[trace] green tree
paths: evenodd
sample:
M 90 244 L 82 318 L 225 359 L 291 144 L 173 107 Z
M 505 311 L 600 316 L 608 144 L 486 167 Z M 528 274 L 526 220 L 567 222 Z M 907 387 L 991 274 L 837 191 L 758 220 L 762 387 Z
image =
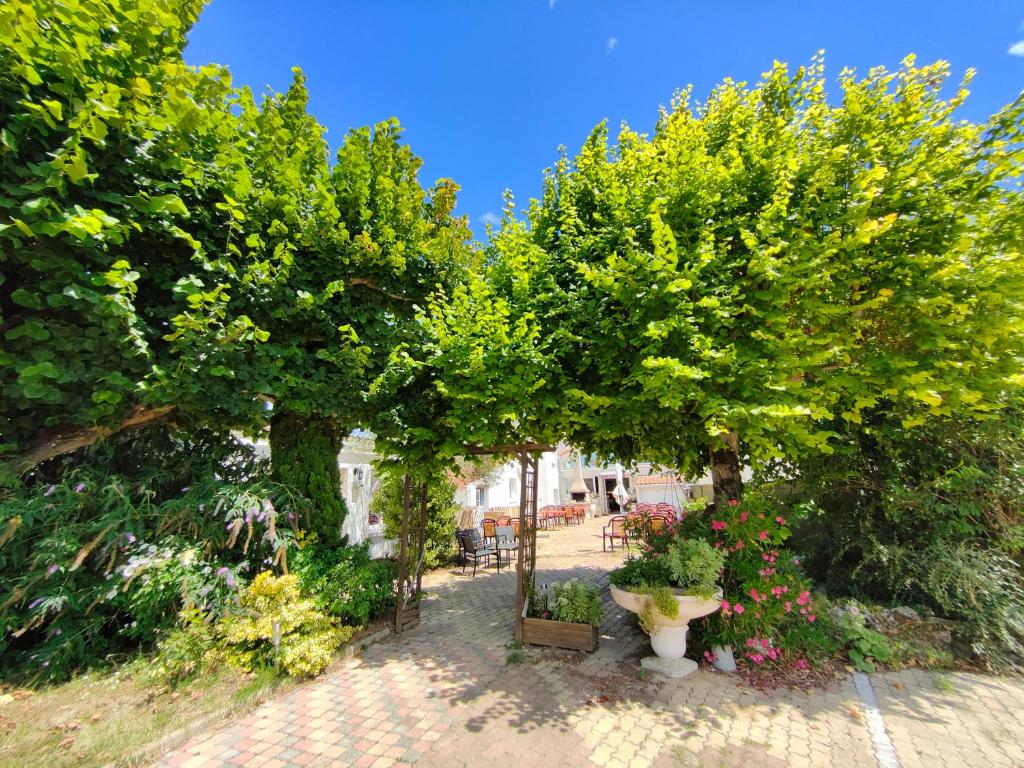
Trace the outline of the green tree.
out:
M 1021 99 L 981 125 L 953 118 L 967 94 L 965 85 L 943 99 L 949 68 L 943 63 L 918 68 L 910 57 L 895 74 L 876 68 L 861 80 L 844 70 L 837 106 L 827 101 L 821 61 L 793 72 L 779 63 L 754 88 L 727 80 L 697 107 L 684 90 L 662 114 L 650 138 L 624 127 L 610 148 L 605 126 L 598 126 L 573 161 L 563 156 L 546 177 L 542 197 L 530 204 L 528 229 L 508 218 L 497 239 L 496 287 L 536 314 L 550 353 L 564 376 L 571 442 L 622 458 L 648 458 L 694 473 L 711 465 L 719 502 L 741 494 L 740 465 L 830 450 L 830 418 L 857 422 L 866 408 L 883 408 L 908 430 L 930 416 L 984 418 L 1021 384 L 1022 208 L 1019 190 Z
M 188 299 L 194 308 L 176 317 L 174 340 L 182 369 L 189 371 L 195 408 L 220 409 L 225 419 L 239 422 L 259 399 L 273 404 L 270 437 L 274 477 L 297 488 L 313 500 L 317 509 L 312 526 L 324 543 L 337 543 L 345 512 L 336 457 L 344 436 L 373 420 L 367 392 L 395 347 L 412 337 L 415 307 L 434 291 L 457 282 L 473 258 L 465 221 L 452 215 L 458 186 L 444 179 L 428 192 L 417 181 L 421 161 L 400 140 L 401 130 L 396 119 L 348 133 L 332 168 L 322 126 L 307 112 L 308 94 L 299 70 L 286 94 L 268 95 L 258 107 L 249 92 L 242 92 L 237 170 L 231 193 L 221 205 L 231 213 L 230 235 L 208 256 L 208 274 L 189 278 Z M 238 317 L 252 324 L 239 334 Z
M 230 145 L 237 122 L 229 109 L 233 93 L 226 71 L 215 67 L 189 68 L 180 58 L 187 32 L 203 5 L 198 0 L 114 2 L 12 0 L 0 6 L 0 268 L 0 447 L 9 469 L 20 473 L 51 457 L 88 444 L 110 433 L 153 423 L 175 407 L 173 378 L 159 393 L 151 389 L 153 373 L 171 365 L 169 346 L 163 337 L 180 308 L 174 288 L 179 278 L 196 269 L 205 242 L 218 239 L 226 216 L 214 208 L 226 182 L 219 159 Z

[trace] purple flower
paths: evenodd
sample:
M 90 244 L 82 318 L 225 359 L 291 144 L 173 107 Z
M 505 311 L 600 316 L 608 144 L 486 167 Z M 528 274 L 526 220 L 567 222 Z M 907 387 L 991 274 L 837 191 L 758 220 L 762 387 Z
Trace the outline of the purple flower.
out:
M 216 572 L 216 576 L 224 578 L 225 582 L 229 587 L 234 588 L 237 583 L 233 573 L 226 567 L 221 567 Z
M 135 542 L 136 538 L 134 534 L 127 532 L 124 536 L 125 540 L 127 544 L 131 544 Z
M 48 497 L 54 493 L 57 487 L 57 485 L 50 485 L 44 493 L 44 497 Z
M 60 570 L 60 566 L 56 564 L 51 564 L 47 569 L 46 573 L 47 577 L 51 576 L 59 570 Z
M 74 492 L 77 493 L 81 493 L 86 488 L 86 484 L 83 482 L 79 482 L 74 488 Z
M 28 605 L 28 609 L 31 610 L 39 606 L 43 602 L 45 598 L 41 597 L 35 599 Z
M 57 628 L 54 633 L 55 636 L 60 636 L 62 633 L 62 629 L 58 628 Z

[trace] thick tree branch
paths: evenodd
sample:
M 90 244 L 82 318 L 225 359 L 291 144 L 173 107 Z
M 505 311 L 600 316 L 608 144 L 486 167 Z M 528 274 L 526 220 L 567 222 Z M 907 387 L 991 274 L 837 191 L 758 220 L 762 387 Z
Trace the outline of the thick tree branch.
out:
M 354 277 L 345 281 L 347 286 L 362 286 L 374 291 L 378 292 L 394 300 L 402 302 L 411 303 L 413 300 L 407 297 L 389 292 L 379 287 L 375 280 L 370 278 Z
M 173 406 L 165 406 L 154 408 L 138 406 L 119 424 L 110 427 L 100 426 L 85 428 L 68 427 L 51 429 L 40 435 L 27 446 L 25 450 L 9 461 L 7 469 L 19 475 L 24 474 L 45 461 L 56 457 L 91 445 L 98 441 L 117 433 L 138 429 L 149 425 L 163 418 L 173 410 Z

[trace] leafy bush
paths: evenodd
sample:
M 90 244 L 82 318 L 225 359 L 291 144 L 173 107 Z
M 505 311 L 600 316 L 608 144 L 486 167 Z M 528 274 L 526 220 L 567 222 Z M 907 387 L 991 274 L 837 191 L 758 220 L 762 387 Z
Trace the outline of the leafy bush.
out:
M 703 598 L 709 598 L 715 595 L 719 578 L 724 564 L 725 558 L 721 551 L 714 548 L 705 541 L 698 539 L 689 539 L 675 538 L 668 547 L 665 558 L 674 583 L 688 594 Z
M 851 660 L 859 671 L 871 673 L 876 672 L 875 661 L 886 663 L 893 659 L 893 651 L 886 637 L 877 631 L 866 626 L 864 613 L 855 602 L 851 603 L 839 613 L 835 623 L 837 633 Z
M 460 510 L 455 503 L 455 487 L 448 475 L 441 473 L 428 480 L 428 496 L 425 552 L 422 567 L 428 571 L 452 561 L 456 554 L 455 534 Z M 376 465 L 381 477 L 381 482 L 371 502 L 371 512 L 380 516 L 384 523 L 386 536 L 397 539 L 401 533 L 403 502 L 403 476 L 392 463 L 380 463 Z M 420 510 L 414 509 L 410 511 L 411 520 L 416 520 Z M 416 563 L 409 562 L 411 567 L 415 567 Z
M 301 501 L 287 490 L 265 480 L 262 467 L 248 448 L 207 430 L 180 432 L 155 429 L 129 439 L 116 440 L 44 467 L 30 479 L 0 486 L 0 654 L 6 674 L 22 678 L 61 679 L 77 669 L 125 658 L 155 643 L 172 628 L 181 609 L 193 607 L 216 619 L 234 602 L 247 573 L 274 564 L 286 566 L 291 521 L 302 512 Z
M 598 626 L 603 616 L 603 606 L 601 602 L 600 591 L 597 587 L 588 583 L 573 579 L 563 583 L 553 583 L 542 588 L 532 595 L 529 602 L 531 616 L 549 620 L 576 623 L 584 623 Z
M 603 607 L 601 602 L 600 591 L 596 586 L 575 580 L 571 580 L 563 584 L 555 584 L 551 585 L 552 597 L 548 604 L 554 620 L 563 622 L 582 623 L 598 626 L 603 616 Z
M 672 575 L 666 562 L 660 558 L 656 558 L 645 552 L 641 555 L 630 555 L 621 566 L 611 571 L 609 578 L 610 583 L 618 587 L 632 591 L 640 591 L 660 585 L 666 585 L 670 582 Z
M 648 634 L 654 632 L 657 626 L 656 614 L 660 614 L 670 619 L 678 618 L 679 611 L 679 604 L 672 590 L 664 586 L 658 586 L 650 589 L 650 598 L 646 601 L 642 610 L 638 616 L 641 629 Z
M 394 604 L 397 569 L 394 560 L 370 560 L 368 545 L 364 544 L 354 547 L 318 547 L 315 539 L 307 539 L 294 555 L 292 572 L 297 576 L 304 591 L 313 596 L 318 609 L 337 617 L 345 622 L 361 626 L 384 612 L 389 606 Z
M 911 430 L 903 426 L 899 415 L 880 406 L 862 413 L 862 423 L 835 422 L 835 453 L 827 457 L 803 456 L 795 474 L 790 466 L 768 476 L 781 480 L 771 487 L 789 515 L 798 514 L 807 518 L 795 531 L 797 546 L 807 554 L 806 569 L 833 594 L 888 604 L 908 603 L 925 606 L 942 616 L 966 623 L 967 637 L 975 652 L 996 665 L 1021 663 L 1024 592 L 1020 565 L 1024 552 L 1024 420 L 1018 408 L 1007 407 L 994 418 L 978 423 L 962 419 L 933 417 Z
M 175 686 L 196 676 L 211 668 L 217 657 L 218 641 L 215 623 L 196 609 L 186 609 L 180 616 L 180 623 L 159 642 L 154 658 L 141 660 L 138 665 L 145 678 L 164 685 Z
M 228 662 L 249 671 L 278 664 L 288 674 L 295 677 L 310 677 L 321 673 L 329 664 L 337 647 L 355 633 L 351 627 L 340 627 L 330 617 L 316 609 L 313 601 L 302 595 L 297 577 L 290 575 L 275 577 L 271 572 L 261 572 L 241 594 L 239 612 L 226 615 L 216 630 L 225 645 L 224 655 Z

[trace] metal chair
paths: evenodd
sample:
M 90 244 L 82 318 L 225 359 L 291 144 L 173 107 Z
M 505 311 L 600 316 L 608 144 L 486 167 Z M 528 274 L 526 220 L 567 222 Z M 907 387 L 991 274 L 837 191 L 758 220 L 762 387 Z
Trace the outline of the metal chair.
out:
M 512 525 L 506 526 L 497 526 L 496 532 L 497 536 L 497 540 L 495 545 L 497 554 L 497 569 L 500 574 L 501 557 L 503 552 L 507 553 L 508 563 L 511 565 L 512 553 L 518 550 L 519 546 L 518 538 Z
M 491 556 L 497 554 L 495 546 L 486 544 L 476 528 L 457 532 L 461 550 L 464 574 L 469 560 L 473 561 L 473 575 L 474 579 L 477 566 L 480 559 L 485 559 L 485 568 Z

